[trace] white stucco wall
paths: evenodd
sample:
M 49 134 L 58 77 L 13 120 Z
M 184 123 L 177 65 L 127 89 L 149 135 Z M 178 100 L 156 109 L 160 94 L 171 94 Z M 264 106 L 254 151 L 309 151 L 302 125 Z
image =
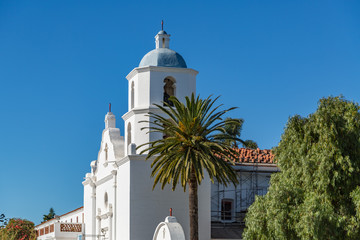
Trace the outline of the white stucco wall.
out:
M 96 212 L 96 197 L 95 186 L 93 182 L 88 178 L 83 182 L 84 188 L 84 213 L 85 233 L 87 235 L 91 235 L 95 234 L 96 224 L 95 226 Z M 90 173 L 87 174 L 90 175 Z
M 119 165 L 117 177 L 117 193 L 116 216 L 116 231 L 117 239 L 130 239 L 130 181 L 130 162 L 126 160 L 129 158 L 125 157 Z
M 162 221 L 169 213 L 169 209 L 173 208 L 173 214 L 184 229 L 185 236 L 189 237 L 189 218 L 188 197 L 188 193 L 183 191 L 182 187 L 179 185 L 175 191 L 172 191 L 168 185 L 162 191 L 159 185 L 154 190 L 152 190 L 154 178 L 150 178 L 151 170 L 151 161 L 144 161 L 145 156 L 129 156 L 130 162 L 130 179 L 131 183 L 130 190 L 130 227 L 130 239 L 147 239 L 147 236 L 152 235 L 158 223 Z M 210 239 L 210 183 L 207 178 L 199 188 L 199 215 L 200 239 L 205 240 Z

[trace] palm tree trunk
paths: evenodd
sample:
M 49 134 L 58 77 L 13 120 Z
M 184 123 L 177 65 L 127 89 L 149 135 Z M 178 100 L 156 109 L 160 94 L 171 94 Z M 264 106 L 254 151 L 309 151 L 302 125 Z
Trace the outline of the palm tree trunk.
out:
M 189 182 L 189 207 L 190 227 L 190 240 L 198 240 L 198 198 L 197 189 L 198 187 L 197 182 L 195 176 L 194 170 L 192 170 L 191 176 Z

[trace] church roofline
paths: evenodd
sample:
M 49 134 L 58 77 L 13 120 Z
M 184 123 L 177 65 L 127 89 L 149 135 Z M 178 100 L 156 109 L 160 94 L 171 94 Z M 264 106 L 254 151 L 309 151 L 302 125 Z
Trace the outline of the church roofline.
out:
M 77 208 L 66 213 L 59 216 L 56 216 L 60 218 L 69 214 L 75 212 L 84 208 L 82 205 L 81 207 Z M 53 220 L 56 220 L 56 218 L 51 218 L 53 219 L 48 220 L 37 225 L 34 227 L 36 228 Z
M 197 75 L 199 72 L 193 69 L 189 68 L 184 68 L 168 67 L 150 66 L 147 66 L 143 67 L 137 67 L 132 70 L 126 77 L 127 80 L 131 80 L 135 74 L 148 71 L 161 72 L 186 72 L 194 74 L 192 75 Z
M 236 148 L 237 156 L 237 158 L 233 160 L 235 164 L 251 163 L 260 164 L 272 164 L 277 165 L 277 162 L 273 153 L 272 150 L 268 149 L 264 149 L 262 150 L 258 148 L 257 149 L 241 148 Z

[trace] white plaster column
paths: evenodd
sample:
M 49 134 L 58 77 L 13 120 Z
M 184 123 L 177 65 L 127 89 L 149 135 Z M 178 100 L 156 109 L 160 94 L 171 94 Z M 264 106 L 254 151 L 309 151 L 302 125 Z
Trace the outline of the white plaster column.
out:
M 113 239 L 116 240 L 116 219 L 117 211 L 116 213 L 117 199 L 117 179 L 116 181 L 117 174 L 117 170 L 113 170 L 111 173 L 113 174 L 113 197 L 114 195 L 113 204 L 113 208 L 112 213 L 114 213 L 113 218 L 114 224 Z
M 93 215 L 91 216 L 93 216 L 91 220 L 92 229 L 92 233 L 90 233 L 94 236 L 96 233 L 96 186 L 93 182 L 91 185 L 92 189 L 91 199 L 92 211 Z
M 101 210 L 99 207 L 98 212 L 98 214 L 96 218 L 97 218 L 98 222 L 98 229 L 97 234 L 99 238 L 102 233 L 101 230 Z
M 108 240 L 112 240 L 112 235 L 113 233 L 112 228 L 113 230 L 112 225 L 113 214 L 112 211 L 112 205 L 110 204 L 109 208 L 109 212 L 107 213 L 108 221 L 109 233 L 108 237 L 109 236 Z M 116 229 L 116 226 L 115 227 Z

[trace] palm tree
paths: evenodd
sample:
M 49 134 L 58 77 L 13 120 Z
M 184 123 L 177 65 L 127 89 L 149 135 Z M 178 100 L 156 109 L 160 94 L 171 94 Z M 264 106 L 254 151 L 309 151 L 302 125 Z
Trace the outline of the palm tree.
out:
M 223 140 L 230 144 L 235 148 L 238 148 L 238 143 L 241 143 L 244 147 L 254 149 L 258 148 L 258 147 L 257 143 L 252 140 L 244 140 L 240 139 L 242 127 L 244 120 L 241 118 L 226 118 L 225 120 L 225 124 L 224 129 L 225 127 L 225 133 L 231 138 Z
M 163 189 L 166 184 L 171 184 L 174 191 L 179 182 L 185 191 L 188 185 L 189 192 L 190 240 L 198 240 L 198 198 L 197 191 L 198 187 L 204 178 L 204 170 L 207 172 L 212 182 L 215 180 L 226 186 L 230 182 L 234 184 L 238 184 L 237 175 L 229 163 L 236 154 L 231 145 L 227 143 L 224 139 L 233 139 L 231 136 L 227 135 L 224 128 L 226 123 L 222 118 L 225 113 L 233 109 L 219 110 L 220 106 L 212 107 L 217 99 L 213 100 L 209 97 L 205 99 L 195 98 L 194 93 L 190 98 L 186 96 L 186 104 L 181 103 L 176 97 L 170 97 L 173 106 L 165 102 L 165 107 L 156 104 L 163 114 L 149 113 L 153 120 L 144 122 L 151 123 L 147 129 L 151 132 L 158 132 L 167 137 L 141 145 L 137 148 L 146 147 L 141 153 L 142 154 L 148 151 L 147 159 L 154 157 L 151 167 L 153 168 L 151 176 L 155 177 L 153 189 L 160 182 Z

